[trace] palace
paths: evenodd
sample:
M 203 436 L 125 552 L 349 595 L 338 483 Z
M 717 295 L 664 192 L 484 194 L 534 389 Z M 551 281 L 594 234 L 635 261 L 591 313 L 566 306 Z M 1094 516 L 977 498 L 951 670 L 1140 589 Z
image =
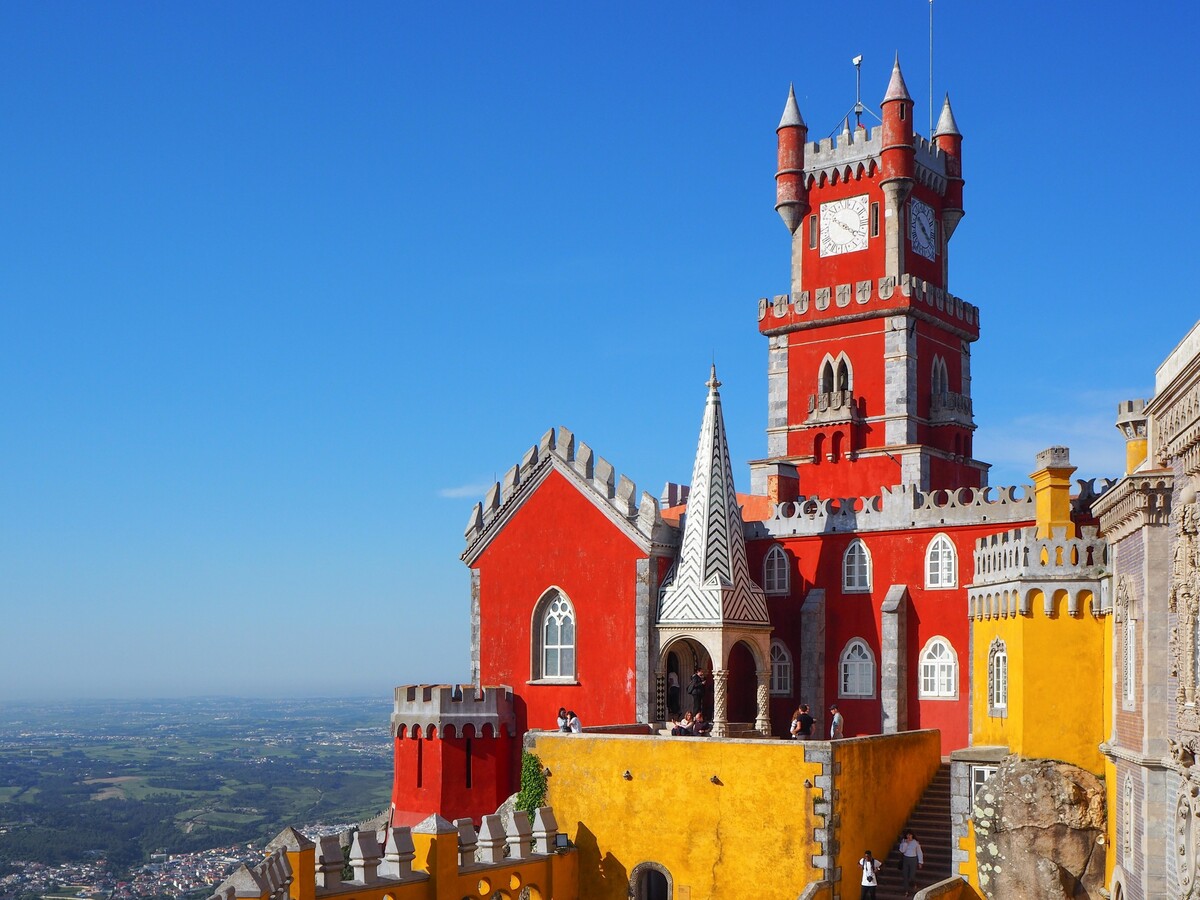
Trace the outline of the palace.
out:
M 1200 474 L 1200 330 L 1163 364 L 1154 400 L 1123 403 L 1118 424 L 1128 438 L 1128 474 L 1117 483 L 1076 480 L 1068 449 L 1052 446 L 1031 461 L 1031 486 L 988 487 L 987 464 L 974 458 L 970 349 L 981 333 L 980 310 L 949 292 L 950 242 L 964 216 L 963 139 L 947 96 L 931 138 L 914 133 L 913 104 L 897 59 L 882 99 L 880 127 L 846 126 L 838 138 L 811 142 L 793 91 L 777 128 L 776 208 L 791 236 L 790 291 L 757 302 L 757 329 L 768 345 L 767 449 L 739 493 L 728 449 L 717 370 L 709 373 L 691 482 L 645 493 L 567 428 L 548 429 L 471 511 L 462 558 L 471 572 L 471 683 L 399 686 L 391 719 L 395 769 L 389 827 L 354 842 L 355 881 L 333 877 L 337 853 L 285 832 L 267 864 L 213 896 L 496 897 L 855 897 L 864 846 L 885 857 L 905 826 L 919 828 L 931 862 L 920 883 L 941 897 L 1008 897 L 1017 882 L 1041 896 L 1193 897 L 1200 856 L 1200 808 L 1191 771 L 1200 742 L 1200 632 L 1196 481 Z M 528 860 L 529 821 L 501 806 L 520 786 L 523 748 L 546 786 Z M 712 718 L 711 738 L 666 737 L 665 725 L 693 703 Z M 782 740 L 798 705 L 810 705 L 820 731 L 807 743 Z M 559 708 L 579 711 L 583 734 L 558 734 Z M 826 741 L 834 703 L 846 720 L 842 737 Z M 1034 771 L 1038 789 L 1018 791 Z M 698 671 L 700 696 L 685 692 Z

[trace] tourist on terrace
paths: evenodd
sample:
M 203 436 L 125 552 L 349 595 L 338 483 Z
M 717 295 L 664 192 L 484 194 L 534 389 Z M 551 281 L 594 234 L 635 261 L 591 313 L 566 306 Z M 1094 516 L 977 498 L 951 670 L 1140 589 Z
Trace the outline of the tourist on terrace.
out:
M 581 733 L 582 729 L 581 722 L 574 711 L 570 711 L 567 713 L 568 721 L 568 728 L 570 733 L 577 734 Z

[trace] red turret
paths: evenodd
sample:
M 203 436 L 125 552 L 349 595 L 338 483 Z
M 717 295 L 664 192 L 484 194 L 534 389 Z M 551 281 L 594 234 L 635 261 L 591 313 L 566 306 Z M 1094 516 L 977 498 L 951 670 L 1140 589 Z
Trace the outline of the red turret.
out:
M 801 116 L 792 86 L 782 118 L 777 128 L 778 168 L 776 175 L 777 202 L 775 207 L 790 232 L 794 233 L 809 208 L 808 194 L 804 177 L 804 153 L 807 136 L 807 127 Z
M 907 90 L 897 55 L 888 89 L 882 102 L 883 144 L 881 155 L 882 183 L 897 179 L 905 179 L 911 182 L 914 175 L 913 114 L 913 102 Z
M 946 166 L 947 186 L 943 211 L 943 220 L 947 241 L 964 214 L 963 205 L 963 187 L 961 150 L 962 146 L 962 136 L 958 129 L 947 93 L 934 135 L 936 146 L 945 154 Z

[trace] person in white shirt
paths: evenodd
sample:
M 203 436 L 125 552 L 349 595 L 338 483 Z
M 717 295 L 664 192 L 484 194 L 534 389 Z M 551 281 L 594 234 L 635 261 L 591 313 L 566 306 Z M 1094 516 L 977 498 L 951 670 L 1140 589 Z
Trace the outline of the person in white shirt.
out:
M 574 711 L 568 711 L 568 724 L 570 732 L 574 734 L 581 733 L 582 727 L 579 719 Z
M 882 863 L 874 858 L 870 850 L 866 850 L 858 862 L 862 871 L 860 900 L 876 900 L 877 879 Z
M 844 719 L 836 704 L 830 707 L 830 711 L 832 715 L 830 726 L 830 740 L 842 739 L 844 732 Z
M 912 892 L 918 868 L 923 868 L 923 852 L 919 843 L 916 839 L 913 831 L 907 830 L 904 835 L 899 845 L 899 851 L 901 855 L 901 867 L 904 886 L 905 896 L 909 896 Z

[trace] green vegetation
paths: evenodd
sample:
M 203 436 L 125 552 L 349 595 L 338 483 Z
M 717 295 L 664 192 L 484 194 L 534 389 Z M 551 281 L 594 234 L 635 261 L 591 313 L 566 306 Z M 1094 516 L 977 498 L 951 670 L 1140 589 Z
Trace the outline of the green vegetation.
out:
M 515 802 L 516 809 L 525 811 L 531 815 L 536 809 L 544 804 L 547 788 L 547 783 L 542 762 L 537 755 L 524 750 L 522 756 L 521 781 L 521 787 Z
M 375 815 L 388 804 L 391 780 L 387 701 L 213 701 L 76 705 L 69 708 L 0 706 L 0 825 L 0 868 L 16 859 L 55 865 L 103 856 L 120 869 L 147 862 L 151 852 L 181 853 L 237 843 L 264 843 L 287 825 L 357 822 Z

